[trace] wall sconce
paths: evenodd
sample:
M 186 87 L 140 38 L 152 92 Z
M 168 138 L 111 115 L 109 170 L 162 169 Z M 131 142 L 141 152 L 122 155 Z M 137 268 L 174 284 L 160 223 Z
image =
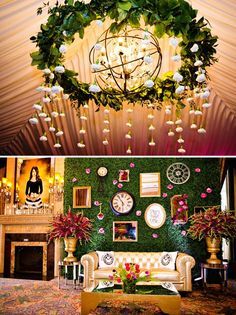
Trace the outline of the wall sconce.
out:
M 64 193 L 64 177 L 59 174 L 55 174 L 55 176 L 54 177 L 50 177 L 48 181 L 49 181 L 49 193 L 54 195 L 54 201 L 62 201 L 62 197 Z

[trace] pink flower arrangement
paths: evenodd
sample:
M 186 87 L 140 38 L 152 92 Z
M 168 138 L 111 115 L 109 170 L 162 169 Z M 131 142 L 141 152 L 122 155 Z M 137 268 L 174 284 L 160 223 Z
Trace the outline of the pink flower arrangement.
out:
M 185 224 L 187 221 L 187 215 L 188 207 L 187 203 L 188 195 L 186 194 L 182 194 L 184 195 L 175 196 L 172 201 L 172 205 L 175 214 L 173 215 L 172 220 L 175 225 L 180 224 Z
M 206 211 L 194 214 L 189 219 L 191 225 L 187 231 L 187 235 L 193 239 L 197 239 L 200 240 L 206 237 L 217 238 L 224 238 L 228 239 L 231 238 L 236 237 L 236 218 L 232 212 L 226 211 L 221 211 L 219 207 L 213 206 L 212 208 L 208 208 Z
M 113 275 L 109 276 L 110 280 L 115 280 L 119 283 L 127 281 L 130 282 L 136 283 L 139 281 L 146 281 L 150 280 L 150 273 L 149 271 L 141 272 L 139 264 L 127 263 L 125 263 L 124 266 L 121 264 L 115 269 L 113 271 Z

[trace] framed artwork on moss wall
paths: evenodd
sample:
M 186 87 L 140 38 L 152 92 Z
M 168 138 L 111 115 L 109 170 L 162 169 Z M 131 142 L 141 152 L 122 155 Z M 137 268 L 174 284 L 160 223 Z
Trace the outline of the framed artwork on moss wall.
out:
M 138 240 L 138 222 L 136 221 L 114 221 L 113 224 L 113 241 L 116 242 L 137 242 Z
M 161 195 L 161 190 L 160 173 L 140 173 L 140 197 L 160 197 Z

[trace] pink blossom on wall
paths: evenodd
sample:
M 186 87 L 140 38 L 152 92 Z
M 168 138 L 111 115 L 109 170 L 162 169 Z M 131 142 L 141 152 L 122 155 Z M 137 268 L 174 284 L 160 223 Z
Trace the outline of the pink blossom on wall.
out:
M 206 192 L 210 194 L 211 192 L 212 194 L 213 189 L 209 187 L 206 189 Z
M 90 174 L 91 173 L 91 169 L 90 168 L 86 168 L 85 172 L 87 173 L 85 174 Z
M 154 238 L 158 238 L 159 236 L 159 234 L 155 233 L 153 233 L 152 236 Z
M 136 167 L 135 166 L 135 163 L 131 162 L 129 166 L 132 168 Z
M 167 187 L 170 191 L 171 190 L 175 187 L 171 184 L 168 184 Z
M 113 185 L 117 185 L 118 181 L 116 179 L 114 180 L 113 181 Z
M 168 195 L 165 191 L 162 195 L 163 198 L 166 198 Z
M 72 181 L 74 183 L 78 181 L 78 180 L 76 177 L 72 178 L 71 182 Z
M 100 229 L 99 227 L 98 233 L 101 234 L 105 234 L 105 230 L 102 226 Z
M 186 236 L 187 233 L 184 229 L 182 232 L 181 230 L 181 235 L 184 236 Z
M 100 202 L 99 201 L 95 201 L 94 204 L 95 206 L 99 206 L 100 204 Z
M 207 195 L 206 193 L 201 193 L 201 198 L 204 199 L 208 196 Z
M 141 216 L 142 212 L 141 210 L 137 210 L 136 212 L 136 216 Z
M 123 186 L 122 182 L 121 184 L 120 182 L 117 186 L 118 188 L 122 188 Z
M 195 168 L 195 172 L 198 173 L 202 172 L 201 171 L 201 169 L 199 168 Z

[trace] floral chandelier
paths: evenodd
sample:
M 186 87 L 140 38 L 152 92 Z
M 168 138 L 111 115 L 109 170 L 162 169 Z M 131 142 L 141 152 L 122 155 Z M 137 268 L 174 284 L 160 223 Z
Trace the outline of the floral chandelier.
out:
M 70 98 L 72 105 L 79 112 L 81 121 L 88 119 L 86 112 L 91 101 L 104 110 L 103 145 L 109 145 L 107 135 L 110 131 L 109 126 L 109 113 L 110 109 L 117 111 L 124 109 L 124 103 L 129 104 L 127 111 L 129 116 L 135 109 L 133 105 L 147 106 L 150 110 L 148 115 L 150 139 L 149 146 L 155 146 L 154 135 L 155 127 L 153 121 L 155 112 L 164 108 L 166 115 L 166 123 L 169 128 L 168 133 L 170 137 L 177 135 L 177 140 L 179 144 L 178 153 L 185 153 L 182 122 L 182 110 L 188 105 L 191 118 L 190 129 L 196 129 L 198 134 L 206 132 L 202 117 L 205 109 L 211 106 L 208 100 L 210 92 L 206 82 L 207 76 L 206 68 L 212 65 L 216 61 L 214 57 L 217 37 L 212 35 L 204 17 L 197 20 L 197 12 L 185 0 L 161 1 L 151 3 L 147 0 L 105 1 L 79 1 L 67 0 L 64 5 L 57 4 L 48 10 L 49 15 L 47 23 L 41 26 L 41 31 L 30 39 L 40 47 L 38 51 L 31 53 L 32 65 L 36 65 L 43 72 L 44 82 L 37 90 L 42 93 L 41 101 L 33 105 L 35 113 L 30 119 L 30 124 L 37 124 L 41 118 L 48 123 L 48 128 L 40 138 L 41 141 L 47 141 L 47 132 L 55 133 L 55 142 L 54 147 L 61 148 L 60 137 L 64 135 L 62 130 L 56 130 L 54 122 L 59 115 L 64 117 L 65 113 L 52 110 L 48 110 L 48 105 L 57 103 L 62 99 Z M 83 39 L 85 29 L 94 21 L 100 26 L 107 18 L 111 18 L 112 24 L 98 39 L 90 51 L 89 58 L 94 79 L 90 84 L 78 81 L 76 73 L 64 67 L 66 47 L 74 41 L 76 32 Z M 157 38 L 169 37 L 169 43 L 175 50 L 171 60 L 178 65 L 178 70 L 174 72 L 168 71 L 160 76 L 162 55 Z M 82 149 L 86 146 L 83 136 L 87 132 L 81 123 L 80 135 L 81 139 L 77 146 Z M 125 136 L 128 140 L 132 140 L 132 121 L 130 117 L 125 125 L 129 128 Z M 132 154 L 131 143 L 125 153 Z M 139 28 L 143 20 L 145 24 L 145 29 Z M 42 12 L 43 8 L 38 8 L 38 14 Z

